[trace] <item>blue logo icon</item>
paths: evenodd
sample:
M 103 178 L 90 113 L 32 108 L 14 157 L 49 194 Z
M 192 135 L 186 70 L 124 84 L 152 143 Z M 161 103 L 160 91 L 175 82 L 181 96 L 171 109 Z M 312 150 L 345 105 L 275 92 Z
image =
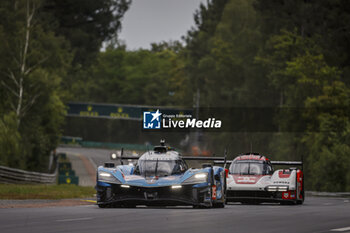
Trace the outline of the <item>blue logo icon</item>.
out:
M 143 112 L 143 129 L 160 129 L 161 127 L 161 117 L 162 113 L 158 112 L 160 111 L 158 110 L 155 112 Z

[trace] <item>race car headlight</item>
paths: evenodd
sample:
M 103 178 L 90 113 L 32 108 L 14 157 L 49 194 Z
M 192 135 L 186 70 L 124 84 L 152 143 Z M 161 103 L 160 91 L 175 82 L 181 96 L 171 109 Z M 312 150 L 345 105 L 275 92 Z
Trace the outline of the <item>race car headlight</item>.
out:
M 183 187 L 180 185 L 172 185 L 171 188 L 174 189 L 181 189 Z
M 288 190 L 288 186 L 278 186 L 277 190 L 283 192 L 289 191 Z
M 268 186 L 267 189 L 267 191 L 272 192 L 278 191 L 277 190 L 277 186 Z
M 192 176 L 183 182 L 184 184 L 195 183 L 202 183 L 207 182 L 208 178 L 208 173 L 204 173 L 204 172 L 202 173 L 197 173 Z
M 206 179 L 207 177 L 207 173 L 198 173 L 194 175 L 195 179 Z
M 110 177 L 113 176 L 109 173 L 105 172 L 101 172 L 100 171 L 99 176 L 104 177 Z
M 121 182 L 115 177 L 110 173 L 101 171 L 99 171 L 98 174 L 98 181 L 110 183 L 120 184 Z
M 283 192 L 288 191 L 288 186 L 269 186 L 265 189 L 270 192 L 274 192 L 278 191 Z

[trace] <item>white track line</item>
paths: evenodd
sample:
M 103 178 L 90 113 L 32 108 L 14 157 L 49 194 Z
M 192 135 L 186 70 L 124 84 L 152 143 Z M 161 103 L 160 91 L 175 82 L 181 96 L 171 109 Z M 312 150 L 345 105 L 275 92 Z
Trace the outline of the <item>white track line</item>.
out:
M 343 228 L 332 229 L 329 231 L 340 232 L 350 231 L 350 227 L 345 227 Z
M 96 171 L 97 169 L 97 165 L 96 164 L 92 159 L 92 158 L 86 156 L 84 156 L 88 158 L 92 165 L 95 169 Z
M 90 217 L 86 217 L 88 218 L 83 218 L 69 219 L 65 219 L 55 220 L 58 222 L 64 222 L 79 221 L 90 220 L 94 218 Z

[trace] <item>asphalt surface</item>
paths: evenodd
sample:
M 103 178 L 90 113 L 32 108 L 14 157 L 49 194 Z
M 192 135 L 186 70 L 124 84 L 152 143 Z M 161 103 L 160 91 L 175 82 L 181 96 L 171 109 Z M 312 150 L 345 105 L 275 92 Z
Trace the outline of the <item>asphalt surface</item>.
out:
M 57 232 L 80 232 L 84 233 L 97 232 L 130 232 L 134 233 L 159 232 L 199 232 L 203 233 L 248 232 L 270 233 L 275 232 L 350 232 L 350 198 L 308 197 L 303 205 L 289 206 L 274 204 L 250 205 L 243 205 L 236 203 L 231 203 L 223 209 L 193 209 L 189 207 L 146 207 L 129 208 L 100 209 L 95 205 L 72 206 L 60 207 L 24 208 L 7 208 L 0 209 L 0 232 L 33 232 L 38 233 Z M 95 167 L 109 161 L 109 154 L 113 151 L 102 149 L 68 148 L 61 147 L 57 151 L 86 156 Z
M 0 232 L 33 232 L 38 233 L 57 232 L 79 232 L 83 233 L 98 232 L 133 232 L 137 233 L 154 232 L 199 232 L 203 233 L 240 232 L 257 232 L 261 233 L 282 232 L 337 232 L 350 232 L 350 206 L 349 199 L 337 198 L 321 198 L 309 197 L 303 205 L 291 206 L 281 206 L 276 204 L 264 205 L 249 205 L 231 204 L 222 209 L 193 209 L 189 207 L 158 207 L 139 207 L 129 209 L 125 208 L 101 209 L 94 205 L 66 207 L 24 208 L 0 209 Z
M 116 150 L 102 149 L 87 148 L 75 147 L 60 147 L 57 149 L 57 153 L 63 152 L 77 155 L 82 155 L 88 158 L 92 163 L 95 167 L 102 165 L 106 162 L 117 162 L 115 161 L 110 160 L 110 154 Z

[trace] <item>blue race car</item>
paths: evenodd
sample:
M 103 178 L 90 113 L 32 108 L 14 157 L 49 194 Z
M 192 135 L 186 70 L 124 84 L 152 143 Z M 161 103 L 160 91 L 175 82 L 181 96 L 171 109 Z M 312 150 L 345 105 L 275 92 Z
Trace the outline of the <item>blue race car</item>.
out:
M 154 147 L 154 150 L 146 152 L 138 159 L 136 166 L 132 165 L 119 165 L 117 166 L 113 163 L 107 163 L 103 166 L 98 167 L 97 174 L 97 203 L 100 208 L 111 207 L 135 207 L 136 205 L 157 206 L 191 205 L 195 208 L 206 207 L 224 208 L 225 204 L 226 177 L 224 168 L 207 164 L 203 165 L 201 169 L 188 168 L 185 160 L 215 160 L 219 157 L 183 157 L 176 151 L 166 146 L 164 141 L 161 141 L 161 145 Z M 135 157 L 124 157 L 122 155 L 118 159 L 135 159 Z M 112 159 L 117 159 L 117 154 L 111 154 Z

